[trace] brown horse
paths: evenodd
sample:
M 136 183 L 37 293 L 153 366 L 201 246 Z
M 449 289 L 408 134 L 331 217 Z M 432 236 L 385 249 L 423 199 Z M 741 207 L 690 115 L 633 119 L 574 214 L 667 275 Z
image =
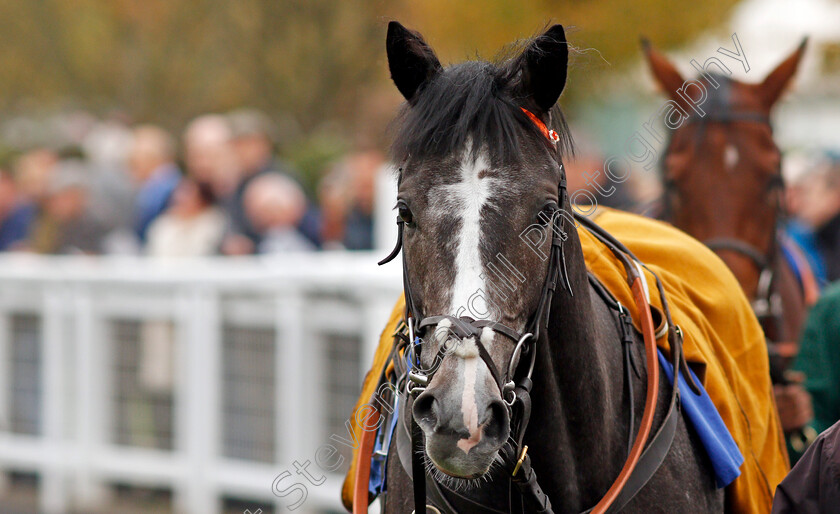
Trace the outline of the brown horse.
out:
M 798 337 L 806 314 L 806 291 L 784 254 L 783 245 L 789 245 L 779 229 L 784 216 L 784 184 L 780 169 L 780 151 L 774 140 L 769 115 L 795 73 L 807 45 L 804 41 L 759 84 L 742 83 L 722 74 L 706 74 L 694 81 L 686 81 L 668 59 L 644 42 L 645 55 L 656 80 L 673 102 L 686 113 L 672 132 L 664 158 L 663 173 L 665 188 L 662 217 L 703 242 L 717 253 L 733 272 L 750 300 L 767 337 L 773 378 L 783 426 L 788 433 L 795 432 L 811 418 L 810 398 L 786 370 L 796 354 Z

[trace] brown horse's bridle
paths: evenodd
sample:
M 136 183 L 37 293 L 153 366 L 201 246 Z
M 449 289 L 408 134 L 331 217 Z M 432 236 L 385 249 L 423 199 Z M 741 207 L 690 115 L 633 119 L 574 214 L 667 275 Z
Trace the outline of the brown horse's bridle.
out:
M 777 232 L 779 223 L 786 215 L 783 197 L 785 182 L 779 165 L 768 182 L 766 188 L 767 195 L 775 194 L 774 230 L 769 249 L 762 250 L 747 242 L 736 238 L 722 237 L 713 238 L 702 241 L 707 247 L 716 252 L 725 251 L 736 253 L 750 260 L 759 272 L 759 276 L 755 293 L 750 299 L 753 311 L 764 333 L 770 360 L 770 371 L 771 379 L 774 384 L 788 384 L 783 362 L 794 357 L 798 350 L 798 342 L 779 340 L 783 337 L 784 315 L 781 294 L 774 288 L 780 249 L 780 236 Z M 726 125 L 736 122 L 758 123 L 766 126 L 773 132 L 769 117 L 766 113 L 754 111 L 735 111 L 731 109 L 731 85 L 729 81 L 721 81 L 720 85 L 722 89 L 719 94 L 712 97 L 708 105 L 702 105 L 709 111 L 703 116 L 692 116 L 688 122 L 700 125 L 695 141 L 700 142 L 707 123 L 714 122 Z M 806 435 L 800 429 L 792 434 L 792 441 L 801 440 L 798 444 L 804 448 L 812 442 L 816 435 L 813 431 Z M 673 193 L 674 181 L 666 178 L 665 185 L 666 195 Z
M 715 237 L 701 242 L 715 252 L 722 251 L 734 252 L 749 259 L 759 271 L 759 278 L 755 293 L 750 300 L 754 313 L 759 320 L 766 334 L 781 330 L 783 315 L 781 297 L 774 289 L 775 275 L 779 249 L 774 226 L 774 232 L 769 249 L 762 250 L 747 242 L 740 239 L 727 237 Z M 703 115 L 690 116 L 688 123 L 701 125 L 694 141 L 699 143 L 708 123 L 713 122 L 727 125 L 737 122 L 758 123 L 766 126 L 772 131 L 772 126 L 768 115 L 764 112 L 752 111 L 733 111 L 730 104 L 731 90 L 731 82 L 721 80 L 718 94 L 710 97 L 702 106 L 707 112 Z M 782 196 L 785 185 L 780 166 L 775 171 L 767 185 L 766 194 L 777 194 L 775 205 L 775 224 L 785 217 L 785 211 Z M 666 178 L 665 183 L 666 195 L 674 192 L 675 182 Z
M 560 205 L 552 217 L 552 240 L 548 271 L 537 308 L 530 321 L 528 330 L 521 333 L 499 322 L 444 315 L 423 318 L 416 306 L 408 277 L 408 266 L 403 252 L 403 275 L 406 310 L 404 321 L 407 333 L 395 335 L 395 348 L 391 359 L 397 359 L 397 348 L 401 346 L 409 362 L 403 378 L 408 398 L 403 412 L 412 413 L 411 404 L 418 393 L 422 392 L 432 379 L 436 366 L 426 371 L 413 367 L 420 363 L 419 335 L 447 320 L 451 334 L 460 339 L 471 337 L 495 381 L 510 415 L 511 436 L 500 452 L 505 467 L 531 512 L 548 514 L 553 512 L 550 501 L 539 485 L 523 440 L 531 412 L 530 392 L 536 355 L 535 345 L 548 325 L 551 303 L 559 281 L 572 294 L 565 263 L 563 244 L 568 238 L 560 211 L 568 200 L 564 177 L 558 187 Z M 659 398 L 659 366 L 652 314 L 642 272 L 642 263 L 623 245 L 586 217 L 576 215 L 575 219 L 611 250 L 623 264 L 640 315 L 647 370 L 647 385 L 644 410 L 639 430 L 633 440 L 634 415 L 631 396 L 630 420 L 631 444 L 628 456 L 618 476 L 598 504 L 584 512 L 604 513 L 618 511 L 630 501 L 658 470 L 668 453 L 675 435 L 679 413 L 678 368 L 694 391 L 700 394 L 691 377 L 682 353 L 682 337 L 671 319 L 663 288 L 657 277 L 656 282 L 662 301 L 674 370 L 669 407 L 661 428 L 651 437 L 654 416 Z M 427 506 L 423 433 L 410 413 L 411 423 L 411 472 L 413 479 L 415 514 L 426 514 Z M 480 333 L 486 326 L 517 343 L 502 376 L 481 340 Z M 631 347 L 633 330 L 628 311 L 595 281 L 596 290 L 610 307 L 618 310 L 622 328 L 622 342 L 628 383 L 632 364 Z M 367 511 L 367 477 L 363 471 L 356 478 L 354 513 Z M 558 163 L 560 159 L 555 146 L 558 137 L 537 117 L 523 108 L 522 110 L 546 138 Z M 380 264 L 384 264 L 396 258 L 402 248 L 404 221 L 398 217 L 398 239 L 395 248 Z M 367 433 L 357 460 L 357 470 L 364 470 L 365 459 L 370 460 L 370 437 Z M 432 480 L 436 496 L 455 513 L 437 483 Z M 519 358 L 528 355 L 529 364 L 526 372 L 519 371 Z M 442 344 L 435 358 L 436 364 L 445 356 L 446 345 Z

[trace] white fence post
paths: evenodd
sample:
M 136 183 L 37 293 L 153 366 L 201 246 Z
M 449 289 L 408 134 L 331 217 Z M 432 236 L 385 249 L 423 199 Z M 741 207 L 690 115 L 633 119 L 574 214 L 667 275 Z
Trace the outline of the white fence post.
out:
M 175 370 L 182 370 L 183 376 L 178 376 L 183 386 L 183 394 L 176 397 L 176 452 L 183 452 L 187 460 L 186 473 L 175 499 L 184 512 L 215 514 L 220 511 L 220 503 L 214 482 L 213 465 L 218 458 L 219 424 L 221 404 L 219 398 L 221 378 L 220 359 L 220 339 L 221 325 L 218 310 L 218 296 L 212 289 L 198 285 L 190 288 L 182 296 L 176 323 L 185 329 L 178 331 L 186 336 L 177 342 L 187 351 L 176 351 Z
M 87 456 L 93 455 L 100 450 L 106 442 L 105 419 L 106 388 L 101 385 L 107 383 L 105 373 L 107 363 L 101 328 L 96 323 L 90 286 L 79 284 L 74 290 L 72 310 L 75 321 L 75 347 L 76 355 L 68 359 L 68 365 L 75 365 L 75 384 L 76 410 L 75 414 L 77 449 L 74 455 L 75 481 L 75 494 L 79 506 L 89 509 L 93 509 L 106 500 L 106 490 L 99 476 L 95 472 L 92 462 Z
M 68 485 L 65 476 L 68 456 L 65 441 L 64 421 L 66 413 L 64 404 L 66 379 L 65 374 L 66 324 L 64 320 L 67 302 L 72 300 L 65 292 L 62 285 L 55 285 L 45 290 L 43 315 L 42 319 L 43 337 L 41 352 L 42 372 L 42 426 L 44 451 L 51 453 L 51 458 L 44 462 L 42 469 L 39 502 L 42 509 L 50 514 L 64 514 L 68 509 Z

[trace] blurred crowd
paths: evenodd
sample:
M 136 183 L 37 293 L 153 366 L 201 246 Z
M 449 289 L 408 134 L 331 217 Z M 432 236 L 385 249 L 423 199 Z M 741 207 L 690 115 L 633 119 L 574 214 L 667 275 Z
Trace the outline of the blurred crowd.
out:
M 277 156 L 278 129 L 269 117 L 258 110 L 242 109 L 223 114 L 205 114 L 190 121 L 179 135 L 153 125 L 130 125 L 116 118 L 63 122 L 70 128 L 72 145 L 33 145 L 0 159 L 0 251 L 24 251 L 51 254 L 136 254 L 167 257 L 213 255 L 238 255 L 342 249 L 361 250 L 373 248 L 374 181 L 384 166 L 384 156 L 378 150 L 359 150 L 345 154 L 321 171 L 316 186 L 308 192 L 295 168 Z M 795 154 L 786 159 L 788 231 L 811 258 L 814 271 L 825 281 L 840 280 L 840 154 L 827 152 L 818 154 Z M 608 182 L 605 175 L 591 172 L 600 169 L 605 156 L 582 132 L 576 136 L 577 157 L 566 164 L 570 192 L 587 191 L 592 195 L 575 196 L 578 203 L 592 197 L 605 206 L 644 212 L 660 193 L 655 175 L 634 172 L 625 183 Z
M 74 145 L 61 147 L 45 145 L 13 153 L 0 163 L 0 251 L 22 251 L 49 254 L 137 254 L 166 257 L 184 257 L 219 254 L 238 255 L 342 249 L 357 250 L 372 249 L 375 176 L 383 166 L 384 158 L 378 150 L 352 151 L 324 169 L 315 191 L 307 192 L 296 169 L 277 157 L 277 130 L 267 114 L 243 108 L 226 114 L 205 114 L 189 122 L 181 134 L 173 134 L 156 125 L 129 125 L 116 118 L 74 124 Z
M 840 154 L 833 152 L 826 152 L 819 156 L 797 156 L 786 170 L 787 190 L 787 209 L 790 219 L 787 225 L 787 231 L 806 253 L 818 279 L 823 282 L 833 282 L 840 281 Z

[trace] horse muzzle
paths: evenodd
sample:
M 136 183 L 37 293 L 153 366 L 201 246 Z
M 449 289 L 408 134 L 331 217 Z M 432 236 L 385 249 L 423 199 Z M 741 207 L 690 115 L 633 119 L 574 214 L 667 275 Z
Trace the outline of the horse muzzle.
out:
M 417 397 L 413 406 L 414 417 L 424 434 L 426 443 L 426 453 L 434 465 L 443 473 L 458 478 L 475 478 L 485 474 L 489 469 L 499 450 L 507 440 L 510 432 L 510 420 L 506 404 L 499 398 L 489 398 L 485 401 L 477 401 L 470 405 L 465 405 L 454 398 L 448 398 L 444 389 L 430 388 Z

